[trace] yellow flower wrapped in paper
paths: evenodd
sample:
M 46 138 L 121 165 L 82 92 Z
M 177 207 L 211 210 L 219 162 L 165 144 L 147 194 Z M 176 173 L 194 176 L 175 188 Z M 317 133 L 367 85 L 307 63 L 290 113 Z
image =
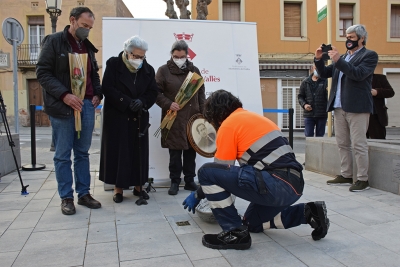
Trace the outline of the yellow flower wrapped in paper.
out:
M 175 97 L 175 101 L 179 106 L 182 109 L 190 100 L 197 92 L 204 83 L 203 78 L 198 74 L 190 71 L 182 84 Z M 177 115 L 177 111 L 168 110 L 167 114 L 163 119 L 160 126 L 155 133 L 154 136 L 158 137 L 161 132 L 162 138 L 166 139 L 171 128 L 174 122 Z

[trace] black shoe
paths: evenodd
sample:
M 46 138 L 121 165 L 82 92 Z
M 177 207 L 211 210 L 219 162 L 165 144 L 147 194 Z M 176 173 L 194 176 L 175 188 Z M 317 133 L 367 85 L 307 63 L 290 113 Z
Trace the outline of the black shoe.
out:
M 203 246 L 214 249 L 229 249 L 244 250 L 250 248 L 252 242 L 251 237 L 248 231 L 247 226 L 242 225 L 242 226 L 231 231 L 225 232 L 224 231 L 218 234 L 207 234 L 203 236 L 202 240 Z
M 174 183 L 172 182 L 169 191 L 168 189 L 168 194 L 171 195 L 177 195 L 177 194 L 179 190 L 179 185 L 178 183 Z
M 74 200 L 71 198 L 67 198 L 62 200 L 61 207 L 62 213 L 65 215 L 72 215 L 76 213 L 75 207 L 74 204 Z
M 326 206 L 324 201 L 318 201 L 314 202 L 310 202 L 306 204 L 305 205 L 305 215 L 307 222 L 311 227 L 316 229 L 312 231 L 312 236 L 313 240 L 320 240 L 320 239 L 325 237 L 328 231 L 330 225 L 329 220 L 327 217 L 327 213 Z
M 90 194 L 87 194 L 78 199 L 78 203 L 79 205 L 83 205 L 89 208 L 93 209 L 97 209 L 101 207 L 101 203 L 93 198 Z
M 148 200 L 149 198 L 149 196 L 145 190 L 142 190 L 142 193 L 143 199 Z M 133 195 L 138 196 L 140 196 L 141 195 L 139 191 L 137 191 L 134 187 L 133 191 Z
M 198 187 L 195 182 L 187 182 L 189 183 L 185 183 L 184 189 L 187 190 L 191 191 L 195 191 L 199 188 Z
M 123 194 L 119 193 L 115 193 L 117 194 L 114 194 L 113 199 L 113 201 L 117 203 L 121 203 L 123 200 Z

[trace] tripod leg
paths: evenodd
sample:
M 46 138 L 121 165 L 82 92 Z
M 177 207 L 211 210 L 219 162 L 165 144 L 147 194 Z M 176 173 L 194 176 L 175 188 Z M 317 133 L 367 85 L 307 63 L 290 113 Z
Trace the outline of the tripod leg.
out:
M 7 119 L 5 113 L 6 111 L 2 95 L 0 90 L 0 111 L 5 128 L 6 134 L 8 139 L 9 145 L 11 149 L 16 167 L 21 185 L 21 195 L 28 195 L 27 188 L 29 185 L 24 186 L 20 172 L 18 164 L 14 151 L 13 147 L 15 147 L 15 144 L 13 140 L 12 141 L 12 137 Z

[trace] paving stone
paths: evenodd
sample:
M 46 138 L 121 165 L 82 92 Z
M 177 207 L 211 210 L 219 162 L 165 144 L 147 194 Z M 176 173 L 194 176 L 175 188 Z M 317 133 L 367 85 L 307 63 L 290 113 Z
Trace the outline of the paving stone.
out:
M 119 224 L 146 223 L 147 222 L 165 222 L 166 220 L 164 216 L 160 210 L 158 205 L 154 202 L 150 202 L 146 205 L 136 206 L 135 202 L 137 198 L 133 199 L 133 195 L 128 201 L 124 201 L 115 205 L 114 204 L 115 211 L 116 223 Z
M 178 238 L 185 251 L 189 258 L 193 261 L 203 259 L 213 258 L 220 257 L 222 256 L 220 252 L 218 250 L 210 249 L 202 245 L 202 239 L 203 233 L 190 233 L 188 234 L 178 235 Z
M 193 265 L 196 267 L 208 267 L 212 266 L 225 267 L 229 267 L 231 266 L 227 261 L 226 259 L 222 257 L 217 257 L 219 258 L 213 258 L 200 260 L 192 261 Z
M 297 244 L 299 245 L 287 246 L 286 249 L 305 264 L 310 267 L 336 267 L 345 266 L 333 258 L 322 251 L 313 246 L 309 244 Z
M 17 229 L 34 228 L 37 224 L 41 217 L 43 213 L 43 211 L 36 211 L 34 212 L 21 212 L 16 218 L 10 226 L 9 229 Z
M 2 267 L 11 267 L 17 257 L 19 253 L 19 251 L 15 251 L 17 252 L 1 252 L 0 255 L 0 262 Z
M 58 195 L 57 189 L 39 189 L 41 190 L 37 192 L 33 198 L 34 200 L 47 199 L 52 199 L 57 193 L 57 197 Z
M 391 251 L 395 252 L 400 255 L 400 240 L 399 236 L 400 230 L 400 225 L 398 221 L 396 222 L 391 222 L 383 224 L 371 226 L 368 230 L 363 233 L 360 233 L 361 236 L 366 238 L 377 244 L 381 245 L 381 246 L 386 248 Z
M 172 230 L 167 221 L 163 222 L 153 222 L 129 224 L 117 225 L 117 232 L 120 261 L 124 261 L 148 258 L 153 258 L 183 254 L 185 253 L 175 234 Z
M 32 199 L 25 207 L 22 211 L 23 212 L 29 212 L 40 211 L 44 211 L 47 207 L 48 206 L 51 199 L 41 199 L 35 200 L 37 199 Z
M 0 210 L 5 210 L 3 211 L 10 210 L 22 210 L 29 202 L 34 196 L 36 194 L 21 195 L 20 192 L 16 193 L 17 192 L 5 193 L 2 192 L 0 195 Z
M 190 215 L 186 214 L 182 214 L 184 215 L 166 216 L 166 217 L 171 227 L 177 236 L 178 235 L 182 234 L 195 233 L 202 232 L 202 231 L 195 222 Z M 178 224 L 179 222 L 188 222 L 189 224 L 190 225 L 180 226 Z
M 182 203 L 178 203 L 176 199 L 175 199 L 173 200 L 172 200 L 164 202 L 157 202 L 161 210 L 161 211 L 164 215 L 164 216 L 183 215 L 188 213 L 188 211 L 184 209 Z
M 264 231 L 265 234 L 273 240 L 279 244 L 284 247 L 291 245 L 302 244 L 307 242 L 302 238 L 295 234 L 291 231 L 287 229 L 269 229 Z M 310 237 L 311 239 L 311 234 Z
M 26 190 L 30 193 L 35 193 L 39 191 L 46 179 L 47 178 L 43 178 L 41 179 L 32 179 L 24 181 L 23 182 L 24 186 L 30 185 L 29 186 Z M 22 188 L 21 189 L 21 184 L 19 179 L 15 179 L 1 192 L 8 193 L 20 193 Z
M 116 220 L 114 206 L 103 206 L 103 203 L 101 209 L 95 209 L 91 210 L 90 221 L 90 223 L 107 222 L 115 222 Z
M 41 231 L 58 230 L 73 229 L 84 228 L 87 230 L 90 214 L 90 209 L 76 204 L 76 214 L 72 215 L 63 215 L 60 207 L 48 207 L 43 214 L 36 227 L 35 228 L 35 232 Z
M 72 229 L 66 230 L 49 231 L 32 233 L 16 260 L 13 267 L 24 267 L 28 266 L 32 267 L 55 266 L 79 266 L 83 265 L 85 250 L 87 233 L 87 229 Z
M 87 267 L 111 266 L 119 266 L 119 262 L 117 242 L 106 242 L 108 243 L 88 244 L 86 247 L 84 266 Z
M 233 266 L 258 266 L 279 267 L 283 266 L 288 267 L 300 267 L 307 266 L 298 259 L 291 254 L 287 252 L 287 250 L 278 244 L 274 242 L 266 242 L 252 245 L 250 249 L 241 251 L 237 250 L 221 250 L 220 252 L 229 263 Z
M 182 254 L 184 255 L 178 255 L 162 257 L 153 257 L 148 259 L 144 259 L 131 261 L 127 261 L 121 262 L 120 266 L 123 267 L 142 267 L 152 266 L 173 267 L 183 267 L 192 266 L 192 265 L 187 255 Z
M 90 223 L 89 227 L 89 231 L 87 241 L 89 243 L 98 243 L 111 242 L 115 242 L 117 241 L 116 234 L 116 227 L 115 222 L 100 222 L 98 223 Z
M 19 229 L 13 230 L 7 229 L 0 238 L 0 251 L 2 252 L 6 252 L 19 251 L 22 249 L 30 235 L 31 235 L 33 228 L 29 228 L 27 229 Z

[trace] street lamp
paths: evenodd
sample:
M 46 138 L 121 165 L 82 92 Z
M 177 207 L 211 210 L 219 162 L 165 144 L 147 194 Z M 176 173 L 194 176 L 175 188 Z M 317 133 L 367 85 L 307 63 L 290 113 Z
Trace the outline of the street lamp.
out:
M 52 33 L 55 33 L 56 31 L 56 26 L 58 18 L 61 14 L 61 10 L 62 0 L 45 0 L 46 6 L 46 12 L 50 15 L 52 26 Z

